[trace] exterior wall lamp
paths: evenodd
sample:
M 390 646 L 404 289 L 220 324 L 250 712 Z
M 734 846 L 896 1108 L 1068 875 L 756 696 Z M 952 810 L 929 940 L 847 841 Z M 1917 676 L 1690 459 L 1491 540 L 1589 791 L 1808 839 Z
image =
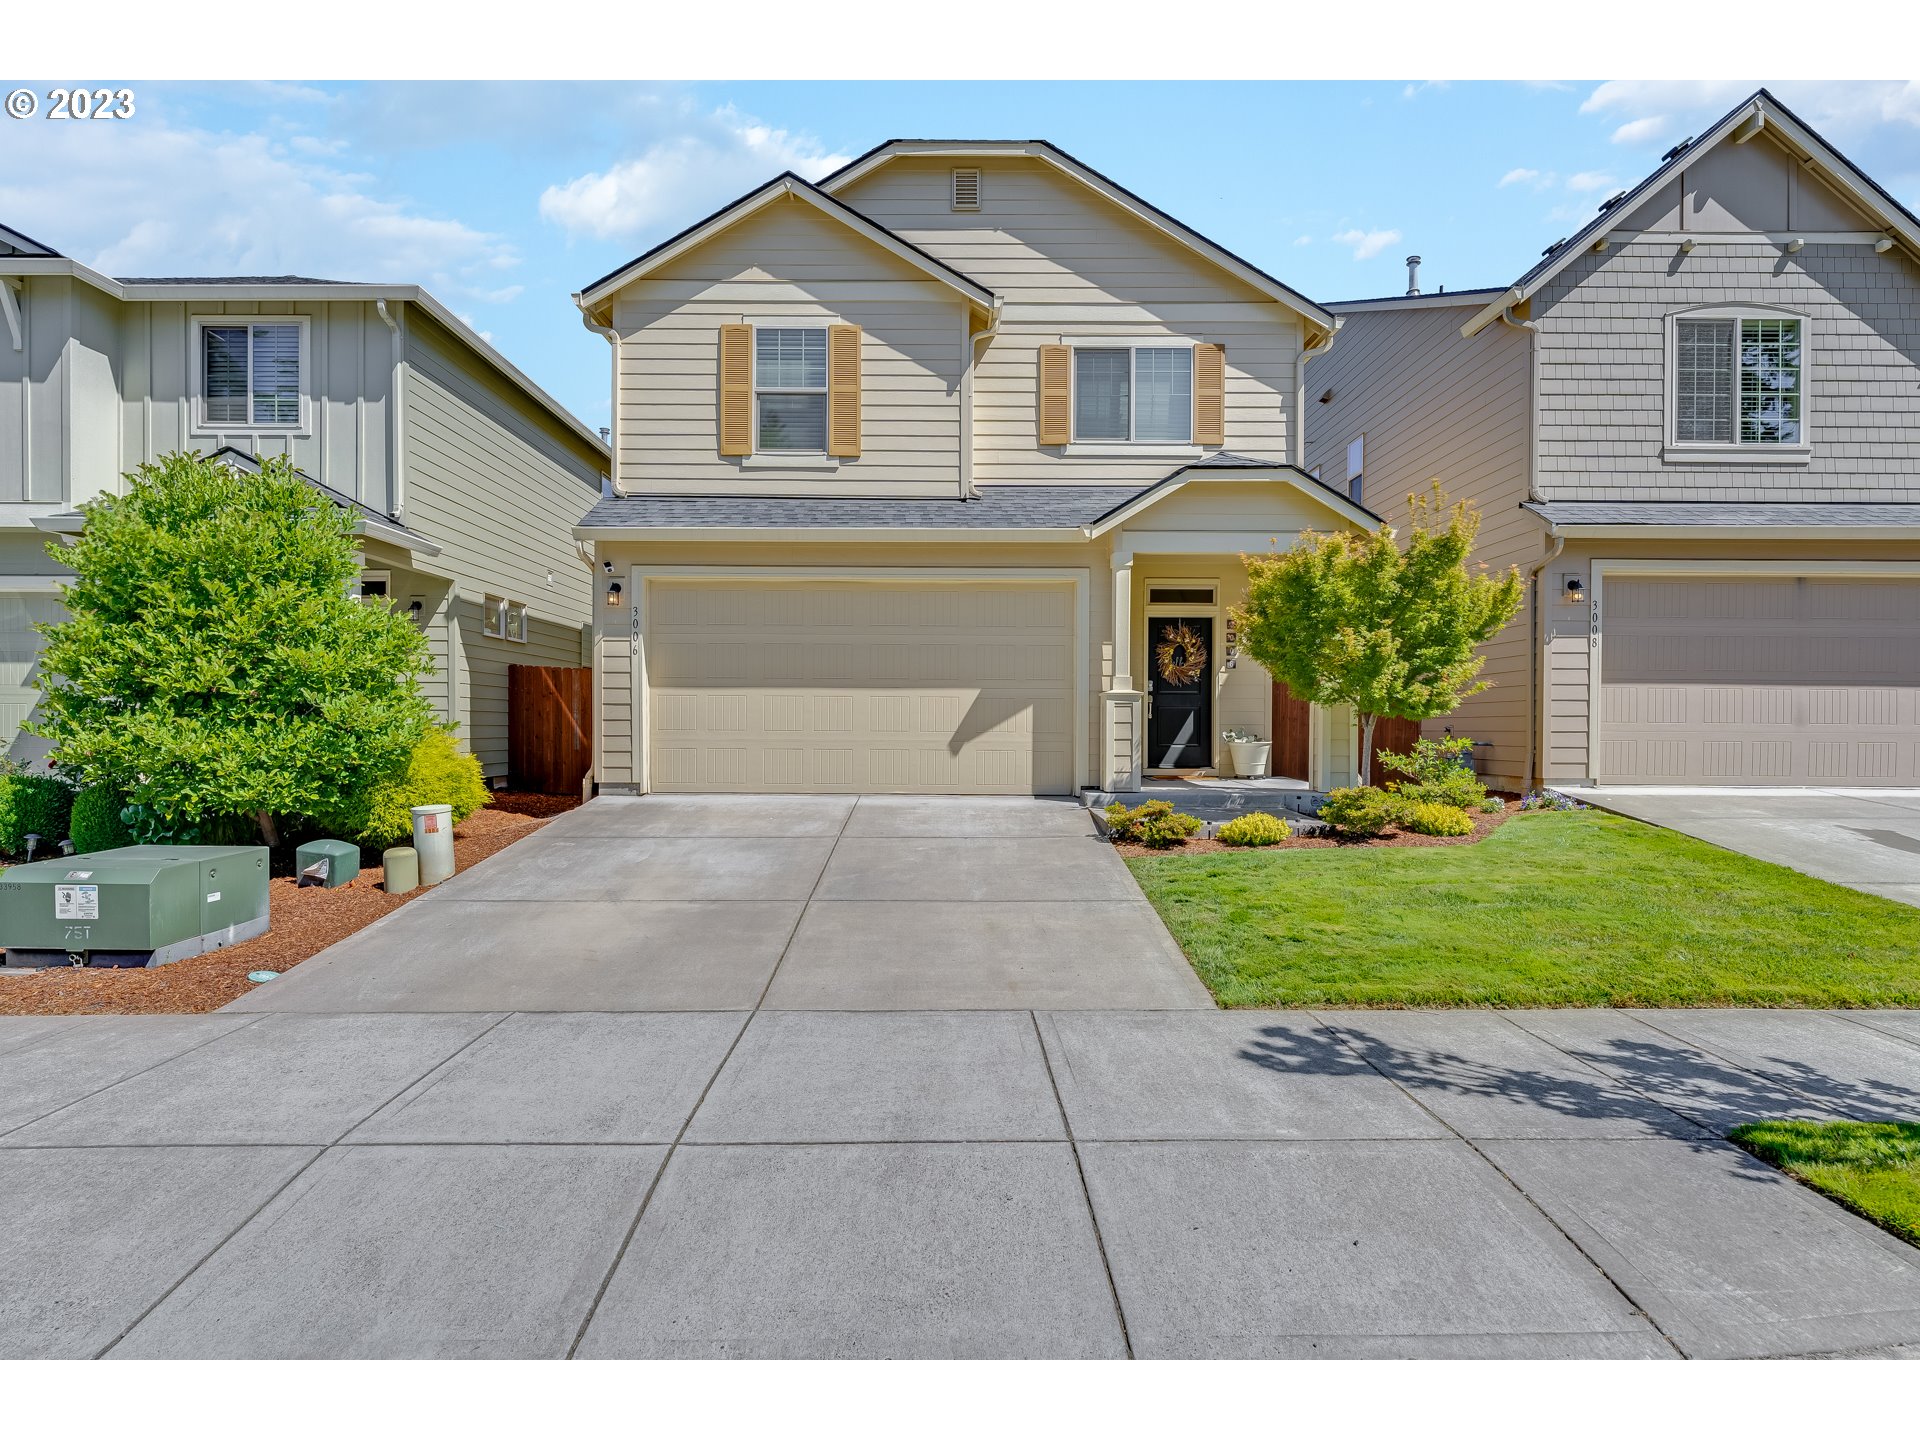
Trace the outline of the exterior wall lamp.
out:
M 1564 599 L 1571 604 L 1578 604 L 1584 601 L 1584 586 L 1582 578 L 1576 575 L 1570 575 L 1565 578 Z
M 606 606 L 611 609 L 619 609 L 623 603 L 623 586 L 616 580 L 608 588 L 606 595 Z

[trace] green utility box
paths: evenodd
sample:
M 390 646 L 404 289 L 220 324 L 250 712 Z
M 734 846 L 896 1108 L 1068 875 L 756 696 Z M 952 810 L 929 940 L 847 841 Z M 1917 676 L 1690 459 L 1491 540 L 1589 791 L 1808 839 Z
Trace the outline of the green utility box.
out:
M 258 846 L 139 845 L 15 866 L 0 876 L 0 942 L 9 965 L 45 966 L 73 961 L 99 966 L 155 966 L 254 938 L 268 931 L 268 850 Z
M 296 849 L 295 868 L 298 885 L 316 884 L 325 888 L 336 888 L 347 884 L 359 874 L 360 854 L 358 846 L 340 840 L 320 839 L 301 845 Z

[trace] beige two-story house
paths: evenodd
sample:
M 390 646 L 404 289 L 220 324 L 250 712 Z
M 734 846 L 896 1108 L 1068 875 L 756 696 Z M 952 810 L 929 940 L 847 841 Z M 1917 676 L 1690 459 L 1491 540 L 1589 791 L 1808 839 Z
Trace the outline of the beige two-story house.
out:
M 1669 785 L 1910 786 L 1920 783 L 1920 222 L 1764 90 L 1691 139 L 1508 287 L 1336 303 L 1341 343 L 1307 367 L 1307 465 L 1392 522 L 1404 518 L 1406 495 L 1435 481 L 1485 512 L 1479 559 L 1533 576 L 1528 608 L 1485 650 L 1491 689 L 1425 728 L 1474 737 L 1481 770 L 1498 781 Z
M 1237 652 L 1230 608 L 1244 593 L 1242 554 L 1288 547 L 1302 530 L 1378 524 L 1376 517 L 1301 469 L 1303 360 L 1336 330 L 1327 310 L 1046 142 L 891 141 L 816 184 L 786 173 L 587 287 L 577 298 L 584 320 L 611 343 L 615 425 L 612 491 L 578 528 L 599 563 L 597 783 L 612 791 L 1060 793 L 1136 788 L 1143 773 L 1218 771 L 1228 728 L 1266 736 L 1275 710 L 1269 677 Z M 1320 787 L 1349 779 L 1354 765 L 1351 716 L 1313 712 L 1298 769 Z
M 585 664 L 595 585 L 571 528 L 598 498 L 610 459 L 603 441 L 420 286 L 329 282 L 301 277 L 112 278 L 16 231 L 0 227 L 0 747 L 24 762 L 44 756 L 45 742 L 21 731 L 38 699 L 39 624 L 61 618 L 60 587 L 70 575 L 48 544 L 81 528 L 79 504 L 123 489 L 125 472 L 173 451 L 200 451 L 247 471 L 269 456 L 284 456 L 326 499 L 353 512 L 360 542 L 362 594 L 407 611 L 426 634 L 434 665 L 425 687 L 436 708 L 496 782 L 509 778 L 509 666 Z

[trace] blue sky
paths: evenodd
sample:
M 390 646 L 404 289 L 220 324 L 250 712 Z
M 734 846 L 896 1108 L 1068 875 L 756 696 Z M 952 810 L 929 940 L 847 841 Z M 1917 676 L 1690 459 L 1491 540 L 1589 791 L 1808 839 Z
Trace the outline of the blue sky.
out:
M 424 284 L 591 425 L 608 421 L 607 347 L 580 326 L 570 292 L 785 167 L 814 177 L 887 136 L 1045 137 L 1311 296 L 1325 301 L 1399 292 L 1407 253 L 1422 254 L 1424 288 L 1507 284 L 1613 191 L 1642 177 L 1669 145 L 1701 128 L 1757 82 L 1614 82 L 1043 83 L 287 83 L 138 85 L 134 120 L 76 125 L 1 121 L 9 144 L 0 176 L 0 220 L 111 274 L 291 273 Z M 1920 209 L 1920 82 L 1778 82 L 1776 93 L 1911 208 Z

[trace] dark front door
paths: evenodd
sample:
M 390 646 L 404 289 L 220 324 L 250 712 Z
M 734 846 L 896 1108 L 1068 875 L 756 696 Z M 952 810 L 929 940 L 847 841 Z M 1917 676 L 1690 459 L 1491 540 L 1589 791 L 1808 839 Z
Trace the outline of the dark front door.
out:
M 1149 693 L 1152 707 L 1148 725 L 1147 766 L 1153 769 L 1198 769 L 1212 765 L 1211 737 L 1214 679 L 1217 663 L 1213 651 L 1213 619 L 1154 617 L 1148 621 Z

